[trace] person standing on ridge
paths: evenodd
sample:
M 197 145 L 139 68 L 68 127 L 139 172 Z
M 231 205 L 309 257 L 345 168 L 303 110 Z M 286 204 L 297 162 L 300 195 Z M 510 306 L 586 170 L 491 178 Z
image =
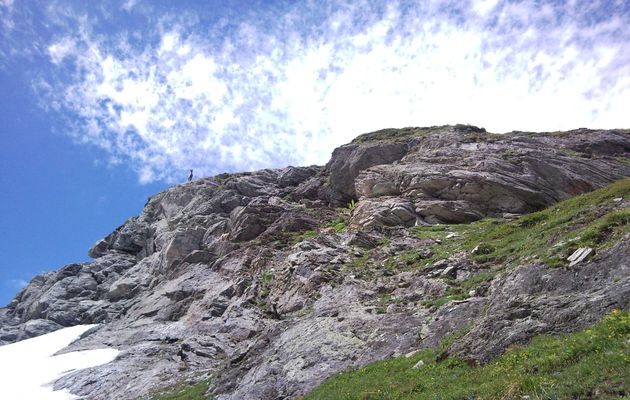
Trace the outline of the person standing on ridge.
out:
M 188 178 L 188 182 L 191 182 L 193 178 L 193 171 L 191 168 L 190 171 Z

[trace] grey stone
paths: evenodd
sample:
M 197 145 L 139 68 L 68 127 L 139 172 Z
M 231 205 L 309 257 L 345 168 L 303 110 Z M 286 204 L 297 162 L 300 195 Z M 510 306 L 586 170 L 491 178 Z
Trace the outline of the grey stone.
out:
M 422 368 L 425 364 L 423 360 L 419 360 L 412 368 L 413 369 L 418 369 Z
M 357 229 L 366 228 L 377 228 L 389 226 L 414 226 L 418 218 L 414 210 L 413 205 L 409 200 L 395 197 L 387 197 L 376 200 L 370 199 L 364 199 L 359 202 L 353 211 L 349 224 Z
M 574 266 L 590 257 L 594 254 L 594 250 L 591 248 L 579 248 L 567 258 L 567 261 L 570 261 L 570 267 Z
M 452 278 L 456 278 L 457 274 L 457 267 L 452 265 L 447 267 L 443 270 L 440 272 L 440 276 Z
M 281 171 L 278 180 L 279 186 L 283 188 L 293 186 L 297 186 L 308 179 L 315 175 L 319 171 L 319 167 L 315 166 L 309 167 L 288 167 L 282 170 Z
M 331 159 L 326 167 L 330 174 L 330 186 L 333 191 L 332 199 L 336 205 L 345 206 L 346 203 L 356 196 L 355 186 L 354 181 L 360 172 L 372 166 L 384 164 L 389 164 L 404 157 L 407 153 L 408 149 L 408 144 L 404 142 L 377 142 L 363 145 L 355 144 L 349 144 L 341 147 L 334 150 Z
M 378 238 L 375 237 L 364 232 L 359 231 L 355 233 L 351 234 L 347 241 L 347 245 L 357 246 L 366 249 L 371 249 L 377 247 L 379 244 Z
M 279 218 L 282 208 L 260 202 L 248 205 L 244 207 L 237 208 L 233 210 L 230 216 L 230 240 L 237 242 L 248 241 L 254 239 L 263 232 L 274 222 Z
M 419 352 L 421 350 L 417 349 L 415 350 L 414 350 L 406 354 L 405 355 L 406 358 L 409 358 L 413 356 Z

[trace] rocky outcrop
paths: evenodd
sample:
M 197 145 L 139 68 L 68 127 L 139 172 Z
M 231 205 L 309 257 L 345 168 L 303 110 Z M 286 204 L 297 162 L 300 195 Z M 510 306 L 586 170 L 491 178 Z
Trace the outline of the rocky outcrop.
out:
M 218 400 L 296 398 L 335 372 L 438 343 L 444 336 L 466 328 L 470 331 L 447 350 L 475 362 L 486 362 L 511 344 L 523 341 L 537 333 L 569 331 L 593 322 L 611 309 L 630 307 L 629 249 L 628 240 L 568 269 L 551 269 L 537 261 L 524 265 L 502 266 L 479 264 L 462 253 L 420 268 L 407 268 L 408 256 L 430 260 L 437 238 L 413 236 L 409 229 L 415 225 L 471 222 L 488 216 L 513 218 L 630 175 L 630 131 L 575 131 L 545 134 L 513 133 L 498 136 L 468 125 L 379 131 L 367 134 L 336 150 L 326 167 L 294 167 L 237 174 L 225 174 L 176 186 L 149 199 L 143 211 L 89 249 L 93 262 L 69 265 L 37 277 L 5 308 L 0 309 L 0 343 L 8 343 L 76 324 L 101 323 L 71 346 L 71 350 L 113 346 L 122 352 L 113 363 L 69 374 L 55 384 L 87 399 L 147 399 L 160 388 L 213 376 L 211 391 Z M 466 299 L 437 304 L 454 285 L 482 271 L 500 269 L 506 271 L 471 290 Z
M 584 266 L 564 269 L 551 269 L 541 264 L 527 265 L 517 268 L 499 279 L 495 280 L 490 288 L 490 295 L 484 305 L 486 311 L 478 314 L 475 327 L 450 349 L 451 353 L 478 363 L 484 363 L 499 355 L 511 344 L 525 342 L 534 335 L 545 333 L 558 333 L 582 329 L 597 322 L 601 316 L 615 309 L 627 309 L 630 304 L 630 256 L 630 244 L 626 241 L 609 250 Z
M 556 202 L 620 179 L 628 174 L 628 166 L 614 157 L 625 154 L 627 135 L 624 131 L 596 131 L 580 130 L 551 135 L 526 135 L 518 134 L 492 135 L 479 130 L 467 131 L 444 127 L 424 136 L 420 130 L 395 148 L 386 139 L 384 144 L 373 133 L 368 144 L 352 144 L 344 146 L 334 152 L 328 168 L 343 165 L 342 172 L 331 173 L 331 188 L 353 188 L 339 191 L 340 195 L 332 199 L 353 197 L 362 199 L 361 213 L 354 215 L 352 224 L 360 227 L 399 224 L 397 220 L 380 216 L 393 214 L 386 210 L 386 203 L 396 203 L 405 223 L 415 222 L 420 223 L 466 223 L 488 216 L 501 216 L 505 214 L 523 214 L 538 210 Z M 381 163 L 353 162 L 353 155 L 371 154 L 380 144 L 386 151 L 387 159 L 396 159 L 395 163 Z M 597 155 L 595 149 L 607 149 L 609 153 Z M 400 149 L 394 155 L 390 152 L 392 148 Z

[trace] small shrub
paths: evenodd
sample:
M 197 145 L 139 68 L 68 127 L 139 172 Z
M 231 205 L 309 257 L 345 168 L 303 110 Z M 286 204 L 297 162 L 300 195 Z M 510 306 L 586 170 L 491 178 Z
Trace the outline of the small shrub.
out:
M 351 199 L 351 200 L 347 205 L 348 210 L 352 211 L 356 207 L 356 203 L 355 199 Z

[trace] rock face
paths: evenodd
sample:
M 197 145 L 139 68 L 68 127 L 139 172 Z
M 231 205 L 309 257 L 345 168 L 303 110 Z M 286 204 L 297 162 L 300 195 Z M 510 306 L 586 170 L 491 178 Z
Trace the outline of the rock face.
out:
M 443 337 L 473 324 L 471 331 L 453 344 L 449 351 L 475 362 L 486 362 L 509 346 L 539 333 L 569 331 L 592 323 L 612 309 L 630 307 L 630 241 L 626 241 L 568 269 L 551 269 L 537 262 L 517 266 L 470 292 L 469 298 L 436 308 L 425 303 L 447 293 L 450 281 L 473 275 L 476 266 L 464 256 L 438 262 L 426 269 L 396 270 L 387 261 L 414 249 L 424 258 L 432 257 L 426 246 L 435 240 L 410 236 L 408 226 L 444 223 L 466 223 L 483 218 L 527 213 L 630 176 L 630 130 L 602 131 L 581 130 L 549 134 L 513 133 L 502 135 L 489 134 L 479 127 L 453 126 L 380 131 L 362 136 L 335 150 L 326 167 L 297 167 L 218 176 L 176 186 L 151 198 L 140 215 L 131 219 L 88 250 L 93 262 L 72 264 L 34 278 L 0 314 L 0 345 L 78 324 L 101 324 L 71 346 L 75 350 L 113 345 L 122 354 L 110 364 L 70 374 L 55 383 L 86 399 L 149 399 L 159 388 L 212 376 L 211 392 L 220 400 L 294 398 L 309 391 L 335 372 L 435 344 Z M 358 200 L 353 210 L 340 210 L 352 200 Z
M 478 315 L 478 324 L 461 340 L 456 343 L 451 350 L 453 354 L 479 362 L 486 362 L 501 354 L 506 347 L 514 343 L 522 343 L 532 336 L 543 333 L 557 333 L 582 329 L 597 322 L 601 316 L 613 309 L 627 309 L 630 304 L 630 257 L 630 246 L 627 241 L 607 252 L 595 261 L 579 268 L 551 269 L 541 264 L 522 266 L 509 273 L 504 277 L 493 282 L 490 288 L 492 295 L 485 302 L 485 313 Z

